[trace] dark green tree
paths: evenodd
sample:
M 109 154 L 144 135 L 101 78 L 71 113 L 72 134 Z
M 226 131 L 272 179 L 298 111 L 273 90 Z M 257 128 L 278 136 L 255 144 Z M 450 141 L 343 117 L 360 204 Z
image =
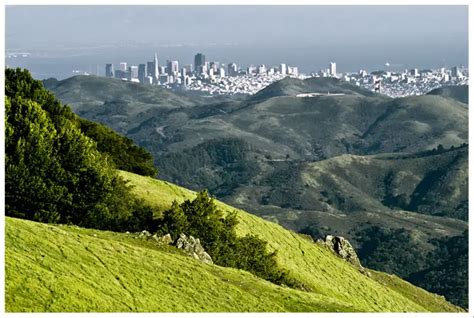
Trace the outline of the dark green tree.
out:
M 134 198 L 125 182 L 118 175 L 108 156 L 97 150 L 96 142 L 83 134 L 75 123 L 75 116 L 68 107 L 61 105 L 52 94 L 45 90 L 40 82 L 33 79 L 27 70 L 6 69 L 5 106 L 5 191 L 6 215 L 24 218 L 44 222 L 60 222 L 95 228 L 121 230 L 132 224 L 137 227 L 137 220 L 144 222 L 141 226 L 154 227 L 150 222 L 150 211 L 145 208 L 143 203 Z
M 97 143 L 97 147 L 99 151 L 108 155 L 116 168 L 142 175 L 154 177 L 156 176 L 158 171 L 154 165 L 153 158 L 150 153 L 143 148 L 138 146 L 130 139 L 117 133 L 111 129 L 101 124 L 97 123 L 78 117 L 76 122 L 82 133 L 92 139 Z

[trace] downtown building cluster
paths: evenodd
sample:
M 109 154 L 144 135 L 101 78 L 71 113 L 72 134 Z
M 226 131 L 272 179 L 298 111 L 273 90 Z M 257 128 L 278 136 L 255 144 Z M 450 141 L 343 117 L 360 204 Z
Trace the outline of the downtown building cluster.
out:
M 252 94 L 270 84 L 287 76 L 297 77 L 299 78 L 304 77 L 299 75 L 297 66 L 290 66 L 283 63 L 274 67 L 267 67 L 263 64 L 258 66 L 250 65 L 244 70 L 235 63 L 231 63 L 225 64 L 214 61 L 208 62 L 204 54 L 200 53 L 196 54 L 194 58 L 194 64 L 186 64 L 180 68 L 179 61 L 173 60 L 166 61 L 165 65 L 160 65 L 156 52 L 153 60 L 142 64 L 134 65 L 129 65 L 125 62 L 121 62 L 116 70 L 113 64 L 106 64 L 105 69 L 105 76 L 122 80 L 152 85 L 157 85 L 172 89 L 181 89 L 208 94 Z
M 420 70 L 416 68 L 402 71 L 377 71 L 369 73 L 365 70 L 361 70 L 358 72 L 342 74 L 340 79 L 394 98 L 401 97 L 426 94 L 432 90 L 444 86 L 468 85 L 469 77 L 468 68 L 460 66 L 455 66 L 451 68 L 428 69 Z
M 330 62 L 328 69 L 323 69 L 316 73 L 311 73 L 308 77 L 333 77 L 341 80 L 393 98 L 425 94 L 434 89 L 444 86 L 468 85 L 469 79 L 469 75 L 468 68 L 463 66 L 455 66 L 451 68 L 428 69 L 420 70 L 416 68 L 400 71 L 382 70 L 370 72 L 366 70 L 360 70 L 356 72 L 336 73 L 336 62 Z M 389 64 L 385 66 L 389 67 Z
M 355 72 L 337 73 L 336 62 L 329 62 L 328 68 L 309 74 L 302 74 L 298 72 L 298 67 L 282 64 L 268 68 L 264 65 L 255 66 L 251 65 L 244 69 L 233 63 L 224 64 L 214 61 L 208 62 L 204 54 L 199 53 L 194 56 L 194 64 L 187 64 L 181 67 L 177 60 L 167 60 L 164 66 L 159 64 L 156 52 L 153 60 L 139 65 L 129 65 L 125 62 L 120 63 L 118 69 L 114 69 L 114 64 L 106 64 L 105 71 L 106 77 L 114 77 L 122 80 L 160 86 L 171 89 L 189 91 L 207 95 L 249 95 L 254 94 L 272 83 L 288 76 L 303 79 L 311 77 L 330 77 L 339 79 L 391 97 L 399 97 L 424 94 L 436 88 L 447 85 L 467 85 L 469 76 L 467 67 L 458 66 L 447 68 L 418 70 L 417 68 L 401 71 L 394 71 L 390 70 L 369 72 L 365 70 Z

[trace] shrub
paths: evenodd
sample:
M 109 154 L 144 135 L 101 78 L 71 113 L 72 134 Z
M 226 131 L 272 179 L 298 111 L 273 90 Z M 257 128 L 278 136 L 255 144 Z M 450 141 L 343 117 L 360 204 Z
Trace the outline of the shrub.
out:
M 213 199 L 209 196 L 207 191 L 201 191 L 193 201 L 187 200 L 180 204 L 174 201 L 170 208 L 164 212 L 159 228 L 161 234 L 170 233 L 174 240 L 182 233 L 200 238 L 203 246 L 212 258 L 215 264 L 228 267 L 233 267 L 249 271 L 260 277 L 275 283 L 296 286 L 297 282 L 289 278 L 287 273 L 279 269 L 275 257 L 277 251 L 267 252 L 267 242 L 254 235 L 249 235 L 239 238 L 234 230 L 238 222 L 236 213 L 231 213 L 225 216 L 217 207 Z

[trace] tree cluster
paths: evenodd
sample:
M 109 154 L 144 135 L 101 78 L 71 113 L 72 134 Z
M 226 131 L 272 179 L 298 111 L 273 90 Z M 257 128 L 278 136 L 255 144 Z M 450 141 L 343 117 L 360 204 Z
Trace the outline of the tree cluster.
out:
M 235 213 L 231 213 L 225 216 L 217 207 L 213 200 L 206 191 L 201 191 L 193 201 L 187 200 L 180 204 L 174 202 L 170 208 L 164 212 L 163 218 L 159 225 L 159 231 L 163 234 L 170 233 L 174 240 L 182 233 L 200 238 L 203 246 L 212 258 L 215 264 L 228 267 L 232 267 L 249 271 L 262 278 L 278 284 L 284 284 L 295 287 L 298 283 L 290 278 L 286 272 L 278 268 L 275 257 L 276 251 L 271 252 L 267 251 L 267 242 L 254 235 L 247 235 L 243 237 L 238 237 L 235 230 L 238 221 Z
M 384 229 L 377 226 L 372 226 L 357 232 L 357 239 L 359 246 L 357 252 L 362 264 L 369 268 L 395 274 L 410 282 L 427 290 L 445 296 L 447 300 L 457 305 L 467 308 L 468 302 L 468 235 L 466 230 L 463 235 L 436 239 L 429 242 L 436 247 L 431 251 L 426 251 L 406 229 Z
M 75 224 L 80 226 L 104 229 L 119 230 L 127 228 L 151 227 L 145 220 L 153 219 L 153 211 L 138 200 L 133 197 L 128 186 L 118 175 L 109 157 L 98 150 L 96 142 L 83 134 L 76 124 L 76 116 L 69 107 L 62 105 L 51 93 L 44 89 L 42 83 L 33 79 L 28 71 L 19 69 L 6 69 L 5 104 L 5 191 L 6 215 L 44 222 Z

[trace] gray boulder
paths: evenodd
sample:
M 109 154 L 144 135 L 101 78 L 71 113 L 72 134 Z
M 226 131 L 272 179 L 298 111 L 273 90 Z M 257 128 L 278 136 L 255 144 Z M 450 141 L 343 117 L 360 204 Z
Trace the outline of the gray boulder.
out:
M 147 238 L 151 237 L 151 233 L 146 230 L 143 230 L 143 231 L 139 233 L 138 237 L 141 238 Z
M 180 234 L 180 235 L 175 244 L 176 248 L 183 249 L 183 251 L 190 256 L 207 264 L 213 264 L 212 258 L 210 256 L 204 249 L 201 244 L 199 238 L 196 239 L 192 236 L 187 237 L 185 234 Z
M 159 236 L 155 233 L 151 238 L 158 243 L 161 244 L 165 245 L 169 245 L 173 243 L 173 241 L 170 234 L 169 233 L 163 236 Z
M 361 269 L 363 268 L 360 263 L 360 261 L 357 255 L 355 250 L 352 246 L 349 241 L 344 238 L 345 237 L 328 235 L 323 239 L 319 239 L 318 242 L 327 247 L 337 255 L 342 258 L 348 262 Z

